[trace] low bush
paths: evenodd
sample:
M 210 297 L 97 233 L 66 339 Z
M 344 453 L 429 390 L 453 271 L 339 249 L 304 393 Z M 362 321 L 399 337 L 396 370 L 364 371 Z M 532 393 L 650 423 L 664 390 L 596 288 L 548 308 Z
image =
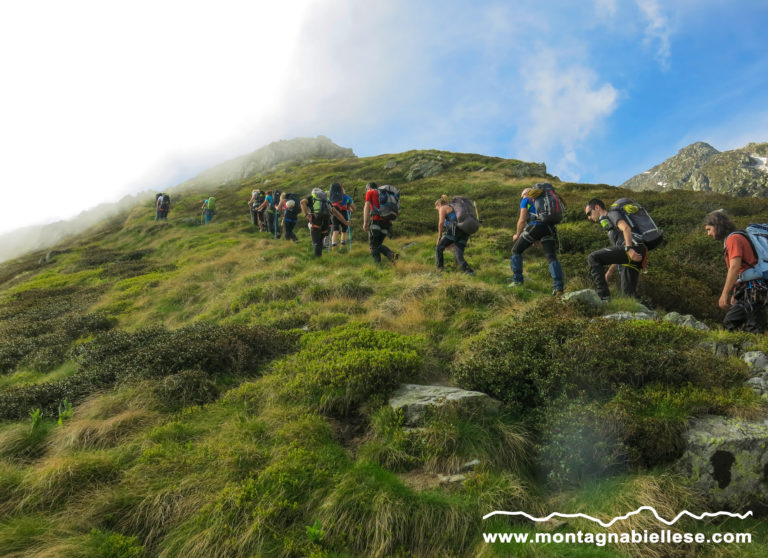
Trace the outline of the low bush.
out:
M 48 416 L 55 416 L 59 403 L 65 399 L 74 404 L 95 391 L 113 386 L 117 382 L 129 382 L 152 378 L 162 378 L 190 370 L 198 370 L 211 377 L 256 374 L 264 364 L 276 356 L 294 350 L 298 335 L 294 333 L 265 328 L 231 325 L 227 326 L 200 323 L 173 331 L 160 328 L 149 328 L 131 332 L 115 329 L 72 349 L 80 368 L 77 373 L 62 380 L 35 385 L 15 387 L 0 393 L 0 418 L 24 418 L 30 409 L 39 408 Z M 176 390 L 176 404 L 188 396 L 195 398 L 212 396 L 212 387 L 197 376 L 197 386 L 188 392 Z M 173 392 L 174 380 L 170 380 L 167 389 Z
M 301 339 L 301 352 L 275 363 L 274 370 L 279 382 L 277 388 L 283 397 L 304 402 L 313 408 L 337 416 L 350 414 L 375 394 L 385 394 L 402 381 L 414 377 L 422 367 L 421 348 L 422 340 L 412 336 L 403 336 L 389 331 L 377 331 L 358 324 L 348 324 L 325 332 L 311 332 Z

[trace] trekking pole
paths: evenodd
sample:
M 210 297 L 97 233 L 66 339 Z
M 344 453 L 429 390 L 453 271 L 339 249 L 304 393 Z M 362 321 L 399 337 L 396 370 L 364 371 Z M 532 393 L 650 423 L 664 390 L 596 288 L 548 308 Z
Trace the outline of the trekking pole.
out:
M 349 209 L 347 209 L 347 219 L 348 223 L 347 227 L 348 227 L 347 231 L 348 237 L 347 242 L 348 240 L 348 248 L 350 254 L 351 252 L 352 238 L 351 223 L 350 218 L 351 220 L 351 213 Z
M 204 222 L 205 216 L 205 210 L 202 210 L 201 217 L 201 225 L 203 225 L 206 223 Z

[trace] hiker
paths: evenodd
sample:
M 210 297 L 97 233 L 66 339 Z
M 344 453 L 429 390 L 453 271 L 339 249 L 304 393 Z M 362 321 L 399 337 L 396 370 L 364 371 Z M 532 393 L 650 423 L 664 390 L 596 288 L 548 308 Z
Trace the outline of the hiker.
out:
M 326 192 L 319 188 L 314 188 L 309 196 L 301 199 L 300 206 L 303 213 L 309 221 L 312 242 L 314 249 L 314 256 L 318 257 L 322 256 L 324 241 L 330 232 L 332 215 L 334 216 L 347 226 L 349 224 L 345 217 L 336 209 L 330 204 Z
M 753 273 L 754 278 L 750 278 L 749 270 L 755 268 L 759 262 L 758 254 L 747 232 L 737 231 L 735 225 L 721 209 L 707 214 L 704 220 L 706 235 L 723 242 L 727 274 L 718 304 L 727 311 L 722 325 L 729 331 L 740 329 L 752 333 L 763 333 L 766 328 L 766 301 L 768 297 L 768 282 L 761 277 L 762 273 Z
M 170 197 L 168 194 L 162 193 L 158 193 L 156 196 L 156 213 L 155 220 L 167 220 L 167 215 L 171 208 Z
M 396 213 L 387 212 L 384 216 L 382 212 L 382 197 L 393 198 L 397 195 L 384 189 L 391 188 L 394 192 L 398 191 L 390 186 L 382 186 L 381 193 L 375 182 L 369 182 L 366 186 L 366 192 L 363 216 L 363 230 L 369 233 L 370 253 L 376 263 L 380 263 L 382 254 L 394 264 L 399 259 L 399 255 L 388 248 L 383 243 L 387 236 L 391 234 L 392 221 L 396 217 Z M 399 197 L 396 201 L 399 209 Z
M 607 282 L 615 270 L 619 266 L 622 294 L 635 298 L 640 271 L 646 261 L 648 250 L 640 235 L 634 234 L 624 212 L 612 205 L 609 212 L 601 199 L 593 198 L 587 204 L 585 211 L 588 220 L 601 224 L 608 234 L 613 246 L 590 253 L 588 257 L 590 272 L 598 296 L 604 301 L 610 301 L 610 291 Z M 604 265 L 609 265 L 608 271 L 604 271 Z
M 444 267 L 444 252 L 446 248 L 452 247 L 456 264 L 460 267 L 463 272 L 471 275 L 475 272 L 464 259 L 464 252 L 470 235 L 463 231 L 458 225 L 458 217 L 453 205 L 449 201 L 448 197 L 444 195 L 435 202 L 435 208 L 438 212 L 438 233 L 435 254 L 435 260 L 438 271 L 443 271 Z
M 337 209 L 340 213 L 346 217 L 347 221 L 351 221 L 351 212 L 355 211 L 356 207 L 352 198 L 347 195 L 340 183 L 335 182 L 330 185 L 329 196 L 332 206 Z M 349 227 L 340 221 L 334 215 L 332 222 L 331 249 L 335 247 L 339 244 L 339 237 L 341 237 L 340 242 L 341 246 L 345 246 L 348 239 L 348 233 Z
M 537 183 L 534 187 L 525 188 L 521 194 L 520 211 L 513 240 L 512 254 L 510 260 L 510 265 L 513 275 L 513 280 L 509 287 L 519 287 L 524 283 L 523 268 L 523 253 L 533 244 L 539 242 L 548 262 L 549 272 L 553 281 L 553 296 L 562 296 L 564 289 L 564 281 L 562 267 L 557 258 L 557 249 L 558 243 L 556 225 L 562 218 L 562 201 L 549 183 Z M 553 208 L 546 204 L 551 200 Z
M 263 210 L 259 212 L 259 207 L 263 204 L 265 196 L 261 190 L 256 189 L 252 191 L 252 195 L 248 203 L 250 211 L 250 215 L 252 224 L 259 227 L 260 233 L 263 229 Z
M 215 197 L 210 197 L 203 201 L 201 208 L 202 210 L 202 224 L 209 224 L 213 217 L 216 212 L 215 207 Z
M 280 197 L 280 208 L 283 212 L 283 226 L 285 233 L 285 240 L 291 240 L 298 243 L 298 239 L 293 231 L 298 221 L 298 214 L 300 210 L 300 200 L 296 194 L 282 193 Z
M 279 197 L 280 193 L 272 190 L 267 190 L 264 200 L 257 210 L 261 212 L 262 218 L 265 222 L 267 226 L 267 232 L 273 235 L 277 238 L 280 236 L 276 231 L 277 227 L 277 221 L 276 217 L 277 213 L 277 206 L 279 202 Z

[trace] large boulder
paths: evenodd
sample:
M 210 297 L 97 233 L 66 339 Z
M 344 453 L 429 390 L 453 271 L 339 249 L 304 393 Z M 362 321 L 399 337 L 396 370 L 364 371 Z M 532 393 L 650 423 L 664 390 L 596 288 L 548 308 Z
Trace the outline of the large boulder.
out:
M 768 501 L 768 419 L 760 421 L 748 421 L 717 416 L 696 418 L 684 436 L 687 448 L 678 463 L 690 478 L 695 488 L 703 494 L 716 506 L 733 510 L 747 510 L 757 506 L 764 507 Z
M 575 302 L 591 308 L 600 308 L 605 304 L 594 290 L 590 289 L 581 290 L 567 293 L 560 298 L 566 302 Z
M 422 425 L 425 418 L 429 411 L 434 411 L 446 406 L 456 406 L 468 412 L 478 412 L 491 414 L 496 413 L 500 410 L 501 402 L 492 398 L 484 393 L 443 386 L 437 386 L 402 384 L 396 392 L 392 394 L 389 403 L 392 408 L 403 413 L 404 425 L 413 427 Z

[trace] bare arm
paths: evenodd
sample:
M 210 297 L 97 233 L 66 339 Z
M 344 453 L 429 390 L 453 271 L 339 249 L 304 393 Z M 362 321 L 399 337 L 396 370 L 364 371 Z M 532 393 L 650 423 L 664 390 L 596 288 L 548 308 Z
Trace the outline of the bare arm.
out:
M 737 256 L 729 260 L 727 277 L 719 300 L 719 306 L 724 309 L 729 308 L 732 304 L 731 297 L 731 293 L 737 282 L 740 268 L 741 268 L 742 258 Z
M 521 208 L 519 218 L 516 225 L 516 233 L 513 237 L 513 241 L 516 241 L 522 232 L 525 227 L 528 217 L 528 208 Z

